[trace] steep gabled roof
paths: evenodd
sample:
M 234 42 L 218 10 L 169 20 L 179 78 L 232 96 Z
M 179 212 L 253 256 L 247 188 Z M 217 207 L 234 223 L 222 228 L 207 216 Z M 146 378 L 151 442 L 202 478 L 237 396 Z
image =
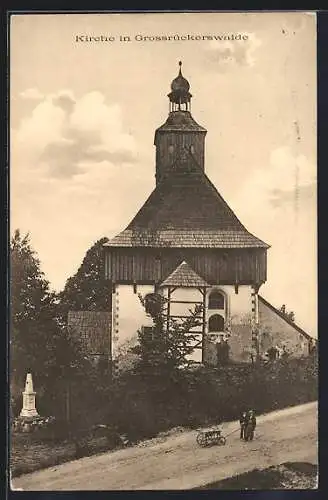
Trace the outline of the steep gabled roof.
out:
M 258 295 L 258 298 L 260 302 L 261 302 L 270 309 L 289 325 L 292 327 L 299 333 L 309 340 L 316 340 L 312 337 L 301 328 L 283 314 L 280 310 L 276 308 L 270 303 L 265 299 L 262 296 Z
M 168 286 L 181 287 L 209 287 L 210 285 L 192 269 L 190 265 L 184 260 L 161 284 L 162 287 Z
M 126 229 L 106 244 L 106 246 L 132 247 L 137 246 L 156 247 L 160 246 L 211 248 L 268 248 L 268 245 L 248 232 L 230 208 L 203 171 L 199 167 L 190 152 L 181 155 L 175 162 L 167 176 L 162 179 Z

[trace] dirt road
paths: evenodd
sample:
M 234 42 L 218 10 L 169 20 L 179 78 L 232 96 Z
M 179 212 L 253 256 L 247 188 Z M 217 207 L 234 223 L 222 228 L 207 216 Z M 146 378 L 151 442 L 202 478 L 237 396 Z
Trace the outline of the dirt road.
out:
M 138 446 L 104 454 L 85 458 L 22 476 L 12 481 L 13 488 L 33 491 L 48 490 L 128 490 L 189 489 L 197 487 L 257 468 L 261 469 L 287 461 L 304 461 L 317 464 L 317 403 L 310 403 L 257 417 L 258 424 L 254 441 L 250 443 L 240 441 L 238 431 L 228 436 L 226 445 L 207 448 L 199 448 L 195 440 L 196 432 L 185 432 L 169 437 L 162 443 L 148 443 L 148 446 Z M 223 431 L 226 435 L 238 427 L 238 422 L 223 423 Z

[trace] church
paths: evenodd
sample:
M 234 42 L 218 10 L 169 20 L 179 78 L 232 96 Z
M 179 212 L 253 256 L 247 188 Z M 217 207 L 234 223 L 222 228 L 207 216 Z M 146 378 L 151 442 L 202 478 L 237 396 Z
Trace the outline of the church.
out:
M 155 177 L 155 188 L 128 226 L 104 245 L 105 272 L 112 294 L 110 349 L 112 360 L 118 355 L 122 346 L 135 342 L 138 330 L 151 327 L 151 319 L 142 305 L 139 296 L 150 297 L 154 294 L 160 294 L 167 299 L 166 315 L 170 317 L 183 320 L 195 306 L 201 305 L 199 324 L 191 333 L 193 337 L 193 353 L 190 357 L 193 361 L 210 365 L 217 365 L 218 344 L 227 347 L 226 351 L 230 362 L 250 362 L 276 343 L 284 343 L 295 355 L 307 355 L 311 338 L 258 294 L 267 277 L 267 253 L 270 245 L 248 231 L 228 205 L 206 174 L 205 163 L 205 149 L 206 129 L 195 121 L 191 113 L 192 96 L 189 83 L 182 73 L 182 63 L 179 61 L 179 73 L 173 81 L 168 95 L 169 111 L 166 121 L 155 131 L 154 144 L 156 152 Z

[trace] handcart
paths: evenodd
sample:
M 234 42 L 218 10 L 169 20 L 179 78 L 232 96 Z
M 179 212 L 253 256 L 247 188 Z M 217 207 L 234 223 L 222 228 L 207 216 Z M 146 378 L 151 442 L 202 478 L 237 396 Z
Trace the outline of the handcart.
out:
M 199 429 L 197 435 L 196 440 L 199 446 L 203 447 L 207 447 L 215 445 L 225 445 L 226 443 L 226 439 L 222 434 L 222 429 L 219 427 L 210 427 L 212 428 L 203 429 Z
M 205 429 L 198 429 L 198 433 L 196 439 L 199 446 L 204 447 L 208 447 L 214 445 L 219 445 L 221 446 L 226 444 L 227 437 L 236 432 L 239 431 L 239 428 L 234 429 L 233 431 L 226 435 L 227 436 L 222 435 L 222 428 L 219 426 L 215 426 Z

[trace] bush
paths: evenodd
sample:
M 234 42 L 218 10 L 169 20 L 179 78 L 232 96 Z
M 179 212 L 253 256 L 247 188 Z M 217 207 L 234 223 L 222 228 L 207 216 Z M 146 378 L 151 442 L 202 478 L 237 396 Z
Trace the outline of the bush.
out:
M 108 449 L 121 445 L 121 437 L 124 433 L 131 444 L 146 438 L 151 438 L 168 429 L 181 426 L 194 428 L 203 425 L 236 419 L 245 408 L 253 408 L 258 414 L 317 399 L 317 360 L 311 357 L 302 359 L 279 360 L 265 365 L 231 365 L 221 369 L 206 368 L 201 366 L 196 370 L 181 370 L 173 379 L 167 378 L 164 385 L 162 378 L 143 378 L 141 374 L 127 373 L 115 381 L 93 379 L 72 387 L 71 411 L 71 420 L 69 424 L 62 418 L 58 418 L 45 428 L 37 430 L 33 435 L 35 440 L 59 442 L 68 439 L 75 442 L 81 456 L 88 453 L 87 448 L 92 448 L 90 441 L 106 437 Z
M 264 365 L 231 365 L 221 369 L 206 368 L 201 366 L 196 370 L 181 370 L 178 377 L 167 379 L 165 385 L 133 373 L 127 373 L 111 383 L 107 380 L 94 378 L 73 388 L 71 423 L 59 418 L 38 427 L 31 433 L 13 433 L 11 441 L 12 471 L 17 474 L 78 458 L 133 444 L 141 440 L 151 438 L 170 429 L 185 427 L 192 428 L 237 419 L 243 409 L 252 407 L 258 414 L 289 406 L 312 401 L 317 399 L 318 371 L 317 358 L 280 360 Z
M 35 433 L 39 431 L 39 432 L 43 430 L 47 430 L 52 427 L 56 417 L 50 416 L 46 417 L 36 416 L 34 417 L 17 417 L 13 420 L 12 425 L 12 430 L 15 432 L 31 432 Z
M 118 426 L 121 432 L 126 432 L 133 441 L 146 437 L 153 437 L 158 433 L 171 427 L 180 426 L 194 427 L 211 423 L 231 420 L 239 418 L 240 412 L 246 408 L 253 408 L 258 414 L 306 402 L 317 399 L 317 367 L 316 360 L 309 358 L 281 360 L 265 365 L 232 365 L 220 370 L 201 367 L 197 370 L 190 371 L 182 370 L 179 378 L 167 381 L 165 386 L 157 386 L 155 381 L 144 381 L 138 375 L 129 374 L 117 384 L 115 396 L 107 406 L 111 409 L 107 417 Z

